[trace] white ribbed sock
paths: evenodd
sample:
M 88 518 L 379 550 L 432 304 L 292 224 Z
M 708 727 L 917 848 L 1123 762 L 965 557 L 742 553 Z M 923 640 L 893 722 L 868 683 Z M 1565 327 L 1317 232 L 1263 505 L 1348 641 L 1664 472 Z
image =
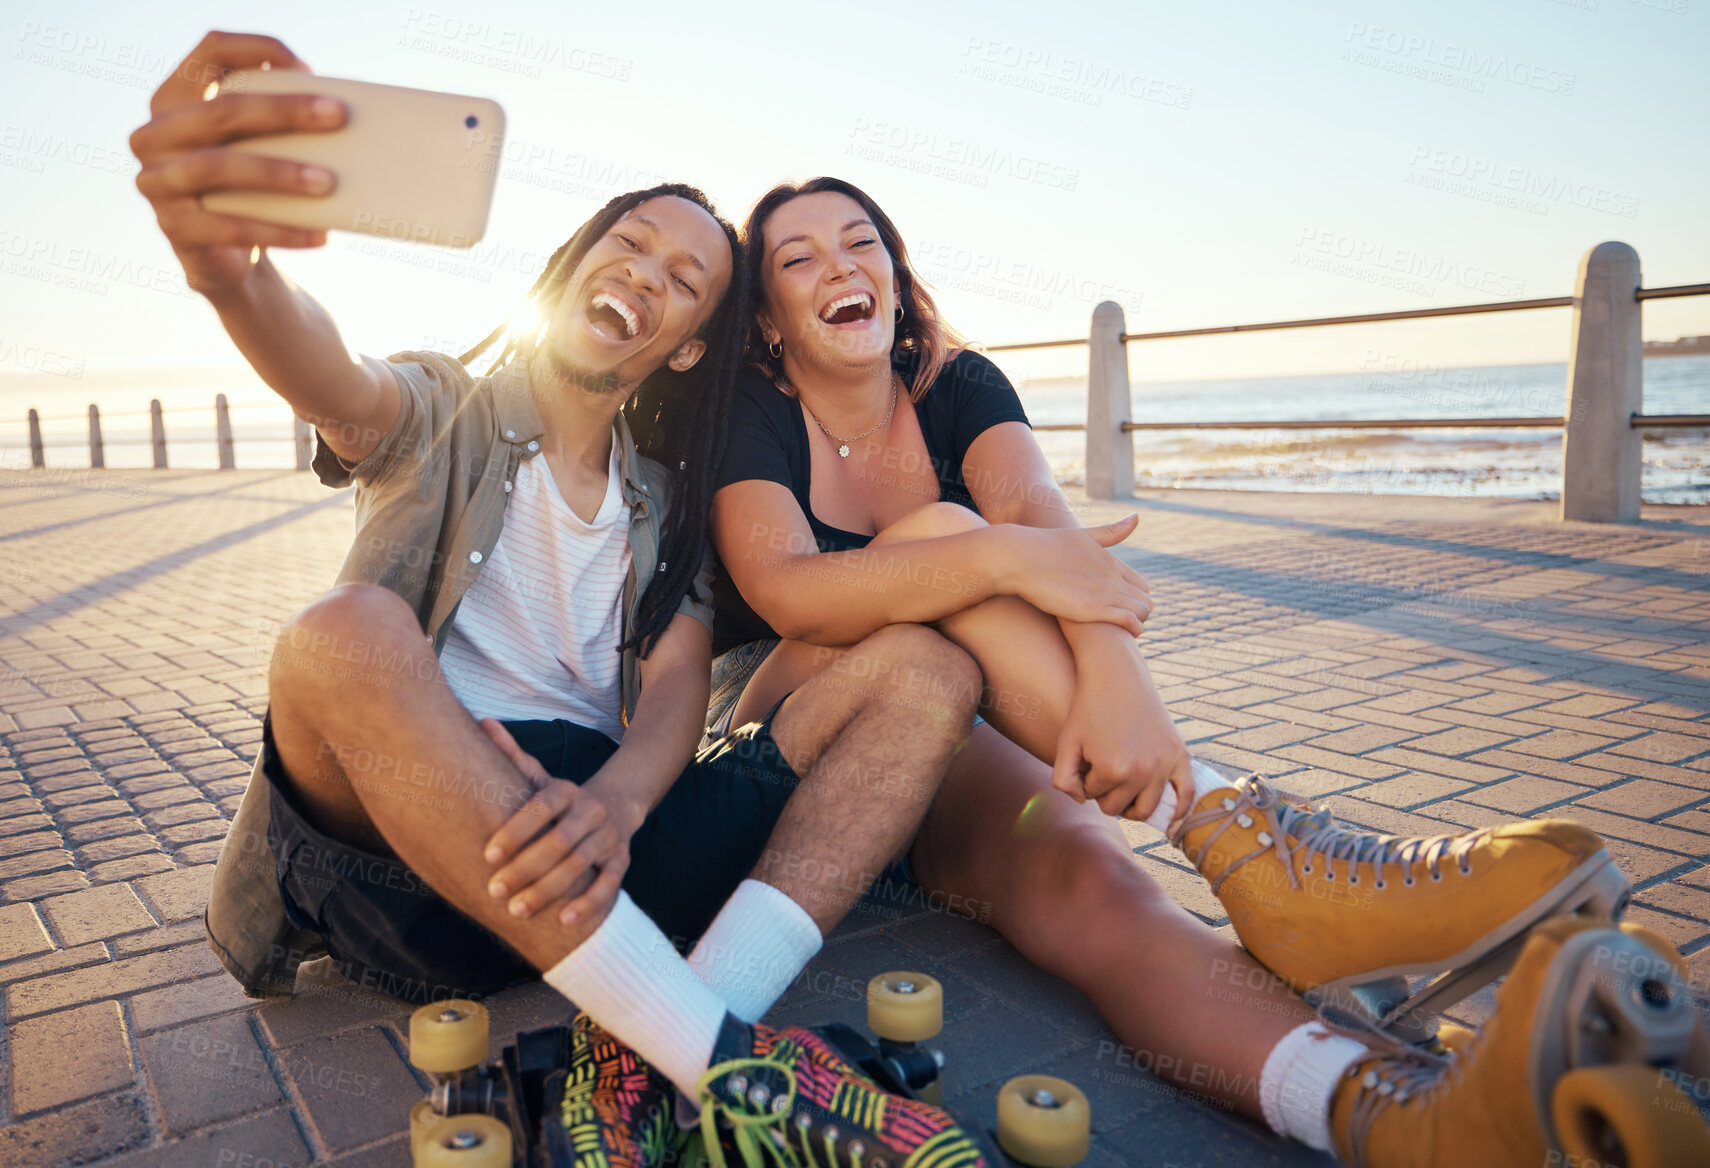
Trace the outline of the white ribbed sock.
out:
M 723 998 L 729 1011 L 744 1022 L 758 1022 L 821 947 L 824 939 L 812 917 L 781 890 L 756 879 L 746 879 L 737 889 L 690 954 L 688 964 L 698 977 Z
M 1290 1031 L 1268 1055 L 1260 1076 L 1260 1100 L 1266 1123 L 1277 1133 L 1290 1136 L 1319 1151 L 1332 1150 L 1328 1122 L 1331 1103 L 1339 1081 L 1349 1066 L 1370 1053 L 1370 1049 L 1355 1039 L 1332 1033 L 1318 1022 L 1307 1022 Z
M 595 932 L 559 963 L 543 973 L 543 980 L 568 998 L 617 1039 L 631 1047 L 693 1099 L 697 1082 L 707 1069 L 727 1009 L 721 997 L 698 978 L 651 919 L 621 890 L 611 911 Z
M 1194 789 L 1194 803 L 1208 791 L 1221 787 L 1232 787 L 1236 785 L 1201 760 L 1194 758 L 1192 762 L 1192 773 Z M 1161 832 L 1166 831 L 1178 805 L 1174 786 L 1167 785 L 1154 812 L 1143 821 Z

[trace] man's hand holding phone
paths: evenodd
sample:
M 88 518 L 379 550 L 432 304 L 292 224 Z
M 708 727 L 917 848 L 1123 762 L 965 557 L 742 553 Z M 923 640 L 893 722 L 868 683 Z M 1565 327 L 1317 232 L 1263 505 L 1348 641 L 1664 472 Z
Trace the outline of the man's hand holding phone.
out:
M 264 68 L 309 72 L 307 65 L 275 37 L 211 31 L 151 97 L 151 120 L 131 134 L 130 145 L 141 165 L 135 184 L 154 209 L 157 221 L 184 269 L 189 285 L 210 298 L 240 286 L 249 277 L 257 247 L 312 248 L 326 243 L 326 231 L 282 226 L 206 210 L 199 201 L 204 193 L 217 190 L 245 190 L 319 196 L 329 193 L 338 179 L 324 168 L 232 149 L 229 144 L 248 138 L 291 132 L 333 130 L 345 123 L 346 110 L 337 99 L 304 94 L 224 93 L 205 101 L 207 88 L 235 70 Z

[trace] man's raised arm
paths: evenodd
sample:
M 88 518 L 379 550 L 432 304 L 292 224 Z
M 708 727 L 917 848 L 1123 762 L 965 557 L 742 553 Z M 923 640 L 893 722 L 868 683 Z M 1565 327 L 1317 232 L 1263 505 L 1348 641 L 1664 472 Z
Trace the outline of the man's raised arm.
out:
M 204 210 L 199 195 L 215 189 L 249 189 L 317 195 L 331 191 L 337 178 L 322 168 L 228 149 L 230 142 L 268 134 L 335 129 L 344 122 L 345 109 L 337 100 L 310 96 L 227 93 L 205 101 L 207 88 L 234 70 L 265 67 L 307 71 L 307 66 L 277 39 L 260 35 L 210 32 L 151 97 L 151 120 L 131 134 L 131 148 L 142 165 L 135 182 L 149 202 L 192 287 L 209 300 L 236 345 L 260 376 L 349 463 L 371 454 L 397 417 L 401 391 L 384 361 L 350 355 L 330 315 L 318 302 L 282 275 L 267 256 L 269 247 L 305 248 L 325 245 L 326 232 L 280 226 Z

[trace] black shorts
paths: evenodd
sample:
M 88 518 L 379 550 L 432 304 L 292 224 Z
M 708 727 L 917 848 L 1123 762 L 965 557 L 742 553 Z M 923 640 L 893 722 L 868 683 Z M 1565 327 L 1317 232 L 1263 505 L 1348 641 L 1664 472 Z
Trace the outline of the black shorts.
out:
M 287 915 L 295 925 L 320 933 L 348 981 L 416 1002 L 487 994 L 538 974 L 495 935 L 445 900 L 404 864 L 327 836 L 302 808 L 272 741 L 270 717 L 264 718 L 263 771 L 271 786 L 268 838 Z M 630 841 L 631 862 L 622 887 L 682 952 L 687 952 L 754 866 L 798 780 L 769 733 L 776 707 L 766 718 L 717 739 L 699 753 Z M 554 776 L 580 784 L 590 778 L 618 747 L 598 731 L 560 720 L 504 722 L 518 744 Z

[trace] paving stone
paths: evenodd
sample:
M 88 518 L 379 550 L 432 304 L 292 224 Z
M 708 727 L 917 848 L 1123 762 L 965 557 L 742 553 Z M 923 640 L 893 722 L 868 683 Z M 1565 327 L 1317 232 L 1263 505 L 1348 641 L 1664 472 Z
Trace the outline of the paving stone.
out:
M 103 1164 L 101 1168 L 294 1168 L 311 1163 L 314 1159 L 289 1109 L 278 1109 L 222 1126 L 198 1132 L 153 1148 L 137 1151 Z M 399 1163 L 407 1168 L 410 1158 L 405 1147 L 405 1159 Z
M 135 888 L 140 897 L 162 921 L 171 922 L 200 917 L 207 904 L 213 873 L 213 865 L 196 865 L 139 879 L 135 883 Z
M 142 1100 L 136 1094 L 129 1093 L 96 1099 L 61 1110 L 22 1120 L 0 1128 L 0 1162 L 11 1168 L 63 1168 L 67 1165 L 80 1164 L 142 1145 L 150 1138 L 148 1115 Z
M 409 1109 L 422 1096 L 421 1086 L 384 1034 L 374 1027 L 321 1038 L 279 1052 L 279 1064 L 294 1086 L 312 1123 L 330 1150 L 343 1151 L 397 1132 L 405 1126 Z
M 93 865 L 88 871 L 89 879 L 96 884 L 124 880 L 171 870 L 176 866 L 170 857 L 156 853 L 150 853 L 124 858 L 111 860 Z
M 411 1007 L 396 1000 L 347 983 L 304 988 L 293 998 L 269 1001 L 260 1008 L 258 1014 L 272 1046 L 281 1048 L 291 1046 L 334 1033 L 407 1017 Z
M 245 1014 L 213 1018 L 147 1036 L 140 1043 L 166 1132 L 174 1135 L 282 1102 L 284 1098 Z
M 206 937 L 205 927 L 200 920 L 191 920 L 172 925 L 162 925 L 113 939 L 111 944 L 115 957 L 125 957 L 182 944 L 205 941 Z
M 1576 805 L 1599 809 L 1634 818 L 1653 819 L 1710 798 L 1710 790 L 1700 790 L 1642 779 L 1635 780 L 1580 798 Z
M 66 829 L 67 838 L 82 851 L 84 846 L 99 841 L 124 836 L 146 835 L 147 831 L 142 822 L 133 815 L 127 814 L 129 807 L 120 803 L 121 813 L 111 818 L 98 819 L 70 825 Z
M 132 1084 L 131 1052 L 118 1002 L 105 1001 L 13 1023 L 8 1041 L 15 1067 L 29 1069 L 12 1076 L 12 1113 L 22 1116 Z
M 254 1007 L 257 1003 L 244 996 L 237 981 L 222 971 L 214 975 L 140 993 L 131 999 L 131 1008 L 138 1032 L 144 1034 L 201 1018 Z
M 0 881 L 41 873 L 71 866 L 74 862 L 70 852 L 62 848 L 32 852 L 0 860 Z
M 156 830 L 180 824 L 194 823 L 211 818 L 221 818 L 218 809 L 204 800 L 182 802 L 145 813 L 144 820 L 149 826 Z
M 63 845 L 63 840 L 59 833 L 49 830 L 44 830 L 12 836 L 0 836 L 0 858 L 59 848 Z
M 120 997 L 142 990 L 213 972 L 220 968 L 214 955 L 204 943 L 118 960 L 95 967 L 55 974 L 7 987 L 7 1016 L 17 1018 L 63 1008 L 99 998 Z
M 217 815 L 210 818 L 164 827 L 155 833 L 169 843 L 176 845 L 223 839 L 229 828 L 229 822 L 223 817 Z
M 1533 776 L 1521 776 L 1483 787 L 1475 787 L 1462 793 L 1459 798 L 1466 802 L 1492 808 L 1515 815 L 1529 816 L 1543 808 L 1572 799 L 1585 793 L 1585 789 L 1577 785 Z
M 42 952 L 35 956 L 17 960 L 0 966 L 0 985 L 19 983 L 50 973 L 106 961 L 109 956 L 107 946 L 99 941 L 70 949 L 58 949 Z
M 136 832 L 126 835 L 116 835 L 79 845 L 76 852 L 80 862 L 86 866 L 158 850 L 159 844 L 152 836 L 144 832 Z
M 53 949 L 54 945 L 45 929 L 36 907 L 31 904 L 0 905 L 0 964 Z
M 155 926 L 156 922 L 128 885 L 119 884 L 96 888 L 44 900 L 39 906 L 49 926 L 65 945 L 73 946 Z

